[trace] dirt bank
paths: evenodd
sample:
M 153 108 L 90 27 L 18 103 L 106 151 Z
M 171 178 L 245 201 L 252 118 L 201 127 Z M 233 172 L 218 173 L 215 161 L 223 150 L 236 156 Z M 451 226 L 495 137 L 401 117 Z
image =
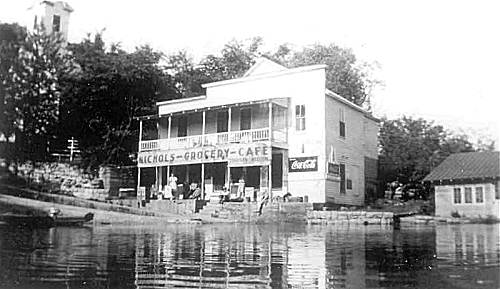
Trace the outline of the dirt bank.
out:
M 11 211 L 15 210 L 19 211 L 36 210 L 46 210 L 52 207 L 60 209 L 64 215 L 68 216 L 83 215 L 89 212 L 94 213 L 94 224 L 115 224 L 130 225 L 153 224 L 183 223 L 192 222 L 186 217 L 181 216 L 169 217 L 162 216 L 161 217 L 137 215 L 124 213 L 107 211 L 59 204 L 40 201 L 35 200 L 0 194 L 0 207 L 2 211 Z

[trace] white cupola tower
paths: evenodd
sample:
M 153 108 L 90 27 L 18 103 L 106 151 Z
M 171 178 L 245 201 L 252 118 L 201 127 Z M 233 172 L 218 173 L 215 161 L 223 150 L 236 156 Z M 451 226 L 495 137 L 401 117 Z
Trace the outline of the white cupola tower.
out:
M 66 43 L 68 39 L 68 33 L 69 19 L 70 15 L 73 10 L 69 4 L 65 2 L 59 1 L 44 1 L 38 2 L 38 0 L 36 4 L 29 8 L 33 17 L 32 19 L 32 23 L 28 25 L 28 28 L 33 28 L 37 26 L 44 26 L 46 33 L 59 33 Z

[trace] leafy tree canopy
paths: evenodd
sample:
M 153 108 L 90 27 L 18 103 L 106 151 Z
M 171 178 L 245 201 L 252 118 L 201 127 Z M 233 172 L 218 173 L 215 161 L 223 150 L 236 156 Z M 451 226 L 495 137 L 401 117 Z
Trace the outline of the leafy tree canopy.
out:
M 326 87 L 343 97 L 357 104 L 370 108 L 369 101 L 370 91 L 381 83 L 372 77 L 373 66 L 357 60 L 352 50 L 339 47 L 333 44 L 327 45 L 316 44 L 310 47 L 294 50 L 287 44 L 280 45 L 275 52 L 263 51 L 262 47 L 263 41 L 259 36 L 246 41 L 232 40 L 225 45 L 218 55 L 209 55 L 205 57 L 196 65 L 186 51 L 181 51 L 168 57 L 168 62 L 173 71 L 178 91 L 177 97 L 188 97 L 203 94 L 200 84 L 240 77 L 254 64 L 257 57 L 264 56 L 288 67 L 294 67 L 315 64 L 326 64 Z
M 79 139 L 84 159 L 91 165 L 104 164 L 125 164 L 130 163 L 129 154 L 137 150 L 137 123 L 133 118 L 142 115 L 155 113 L 155 102 L 162 96 L 176 95 L 171 79 L 160 64 L 163 54 L 147 46 L 138 47 L 131 53 L 122 50 L 119 45 L 113 44 L 107 49 L 99 33 L 92 39 L 88 38 L 77 44 L 72 44 L 68 48 L 78 68 L 62 80 L 64 88 L 61 110 L 61 134 L 67 138 L 74 137 Z
M 416 119 L 409 117 L 402 117 L 402 118 L 391 120 L 384 118 L 382 120 L 379 138 L 380 154 L 379 158 L 380 164 L 379 176 L 384 183 L 398 180 L 403 183 L 420 181 L 434 168 L 442 162 L 445 158 L 454 153 L 465 152 L 470 152 L 480 149 L 493 149 L 493 144 L 486 146 L 482 145 L 477 148 L 470 142 L 467 136 L 463 135 L 456 135 L 446 130 L 441 126 L 420 118 Z
M 59 80 L 60 76 L 66 74 L 70 66 L 66 55 L 62 49 L 62 39 L 56 34 L 47 35 L 42 27 L 36 27 L 33 31 L 28 33 L 17 25 L 2 25 L 1 62 L 0 77 L 1 81 L 2 125 L 2 133 L 7 137 L 16 135 L 17 158 L 39 159 L 44 157 L 48 141 L 53 134 L 57 122 L 61 88 Z

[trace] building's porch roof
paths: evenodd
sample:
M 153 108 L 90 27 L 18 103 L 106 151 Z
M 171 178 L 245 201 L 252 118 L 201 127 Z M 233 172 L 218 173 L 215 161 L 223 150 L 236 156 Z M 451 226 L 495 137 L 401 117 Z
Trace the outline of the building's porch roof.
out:
M 167 113 L 159 113 L 159 117 L 169 115 L 184 114 L 200 112 L 205 111 L 220 110 L 225 109 L 231 107 L 238 107 L 252 105 L 268 103 L 272 103 L 281 107 L 286 108 L 288 107 L 288 98 L 276 98 L 259 100 L 230 103 L 211 105 L 206 106 L 204 105 L 198 105 L 197 100 L 205 99 L 207 96 L 196 97 L 183 99 L 179 99 L 172 101 L 168 101 L 171 103 L 180 103 L 185 102 L 187 103 L 192 102 L 192 105 L 189 105 L 190 108 L 176 111 L 171 111 Z

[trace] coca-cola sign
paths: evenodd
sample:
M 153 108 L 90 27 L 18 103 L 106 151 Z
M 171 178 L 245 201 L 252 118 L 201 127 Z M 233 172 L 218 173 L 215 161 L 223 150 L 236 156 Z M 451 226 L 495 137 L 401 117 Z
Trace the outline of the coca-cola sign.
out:
M 311 157 L 305 157 L 289 158 L 289 172 L 304 172 L 317 171 L 318 169 L 317 158 L 318 157 L 315 156 Z

